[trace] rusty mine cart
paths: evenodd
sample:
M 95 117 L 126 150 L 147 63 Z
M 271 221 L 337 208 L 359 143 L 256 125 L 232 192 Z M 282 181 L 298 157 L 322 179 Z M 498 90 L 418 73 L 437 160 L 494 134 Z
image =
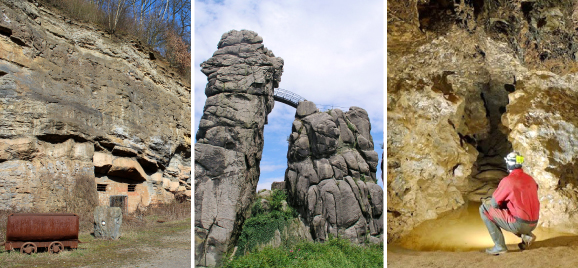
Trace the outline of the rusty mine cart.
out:
M 44 214 L 36 213 L 14 213 L 9 215 L 7 223 L 6 234 L 5 250 L 9 251 L 20 248 L 20 252 L 29 254 L 36 253 L 38 248 L 47 248 L 48 252 L 53 253 L 58 253 L 67 248 L 77 248 L 79 242 L 78 238 L 79 228 L 79 217 L 77 214 L 65 213 L 48 213 Z

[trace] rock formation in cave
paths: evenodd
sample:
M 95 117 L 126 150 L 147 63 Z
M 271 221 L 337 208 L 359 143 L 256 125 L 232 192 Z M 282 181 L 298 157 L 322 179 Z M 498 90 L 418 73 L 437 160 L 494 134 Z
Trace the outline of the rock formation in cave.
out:
M 278 87 L 283 69 L 283 60 L 262 45 L 263 39 L 254 32 L 245 30 L 239 31 L 234 30 L 224 33 L 218 45 L 218 50 L 206 61 L 201 64 L 202 72 L 209 77 L 205 92 L 207 98 L 197 134 L 195 148 L 195 264 L 202 266 L 214 266 L 219 264 L 224 254 L 232 252 L 244 221 L 249 215 L 249 209 L 254 200 L 259 174 L 259 167 L 263 146 L 263 133 L 267 118 L 274 105 L 274 88 Z
M 510 129 L 509 137 L 513 147 L 526 157 L 527 169 L 539 185 L 539 195 L 541 204 L 540 225 L 546 227 L 567 232 L 578 233 L 578 177 L 578 114 L 576 110 L 578 106 L 578 75 L 574 74 L 559 76 L 551 72 L 538 71 L 530 72 L 519 78 L 516 84 L 516 91 L 510 94 L 506 113 L 502 117 L 502 123 Z
M 578 26 L 578 5 L 570 1 L 514 1 L 492 0 L 458 1 L 440 0 L 388 1 L 388 69 L 387 100 L 388 113 L 387 144 L 387 195 L 388 241 L 396 240 L 424 221 L 434 219 L 471 201 L 490 195 L 506 172 L 503 158 L 510 150 L 517 150 L 526 157 L 525 170 L 540 184 L 541 212 L 540 226 L 576 233 L 574 212 L 577 205 L 575 176 L 577 168 L 575 138 L 577 134 L 574 110 L 576 91 L 572 86 L 577 69 L 576 57 L 578 37 L 574 29 Z
M 383 229 L 383 190 L 376 182 L 376 173 L 378 162 L 378 154 L 374 150 L 373 140 L 370 132 L 371 126 L 367 112 L 362 108 L 352 107 L 345 113 L 337 108 L 326 112 L 319 112 L 314 102 L 304 101 L 299 103 L 289 139 L 288 160 L 288 167 L 285 174 L 285 186 L 288 192 L 288 198 L 290 205 L 297 209 L 306 225 L 310 228 L 313 240 L 324 241 L 331 235 L 345 237 L 358 244 L 368 240 L 377 243 L 381 240 Z
M 103 205 L 109 205 L 109 197 L 119 195 L 127 197 L 125 205 L 129 211 L 152 203 L 173 201 L 177 193 L 190 195 L 190 165 L 191 143 L 190 116 L 190 85 L 182 78 L 160 57 L 151 57 L 155 52 L 136 41 L 113 40 L 104 33 L 91 25 L 67 19 L 32 1 L 2 1 L 0 7 L 0 209 L 33 209 L 41 211 L 52 211 L 72 206 L 70 195 L 82 199 L 96 198 Z

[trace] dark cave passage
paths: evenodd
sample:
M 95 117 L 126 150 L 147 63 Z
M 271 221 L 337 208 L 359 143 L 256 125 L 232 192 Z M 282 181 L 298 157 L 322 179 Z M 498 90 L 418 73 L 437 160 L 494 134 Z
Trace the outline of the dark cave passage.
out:
M 424 30 L 438 32 L 438 31 L 445 32 L 453 22 L 455 20 L 454 15 L 455 13 L 454 8 L 454 4 L 452 0 L 433 0 L 426 3 L 420 4 L 418 2 L 418 16 L 421 30 Z
M 472 201 L 479 201 L 481 197 L 489 196 L 497 186 L 501 179 L 508 174 L 504 161 L 504 157 L 512 150 L 512 145 L 508 140 L 507 129 L 501 122 L 502 114 L 506 111 L 506 107 L 508 103 L 508 94 L 515 90 L 514 84 L 500 84 L 490 83 L 490 85 L 484 89 L 480 96 L 483 100 L 486 108 L 486 115 L 490 124 L 490 130 L 487 136 L 483 139 L 476 141 L 476 148 L 479 153 L 477 160 L 472 169 L 470 180 L 470 189 L 473 191 L 468 194 L 468 199 Z

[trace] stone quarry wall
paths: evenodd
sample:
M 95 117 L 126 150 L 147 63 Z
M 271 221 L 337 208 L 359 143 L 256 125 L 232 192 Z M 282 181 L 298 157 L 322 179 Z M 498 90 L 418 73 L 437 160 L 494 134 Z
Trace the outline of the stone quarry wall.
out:
M 424 221 L 434 219 L 471 201 L 479 201 L 480 197 L 491 195 L 501 178 L 507 174 L 502 158 L 511 150 L 519 150 L 526 158 L 525 170 L 532 175 L 540 185 L 541 215 L 540 225 L 562 231 L 577 232 L 570 222 L 576 221 L 574 209 L 577 205 L 574 180 L 577 164 L 575 154 L 576 118 L 572 112 L 576 93 L 572 86 L 577 68 L 575 57 L 577 36 L 574 30 L 578 25 L 578 5 L 570 1 L 414 1 L 388 2 L 388 71 L 387 100 L 388 113 L 387 154 L 387 197 L 388 241 L 396 240 Z
M 0 209 L 33 207 L 42 211 L 50 211 L 67 206 L 67 196 L 83 181 L 92 185 L 86 196 L 100 196 L 102 205 L 109 205 L 109 195 L 122 194 L 129 196 L 129 211 L 156 202 L 170 202 L 177 193 L 190 195 L 190 160 L 191 148 L 190 111 L 190 85 L 180 78 L 157 53 L 135 41 L 112 40 L 106 33 L 86 24 L 73 21 L 37 4 L 26 1 L 5 1 L 0 2 L 0 186 Z M 105 185 L 104 190 L 97 193 L 96 183 Z M 134 184 L 134 192 L 127 188 Z
M 285 186 L 287 190 L 289 203 L 298 210 L 306 226 L 310 228 L 312 238 L 318 241 L 326 241 L 330 235 L 345 237 L 356 243 L 361 243 L 366 241 L 379 242 L 383 231 L 383 190 L 376 182 L 376 173 L 378 162 L 378 154 L 374 150 L 373 140 L 370 133 L 371 127 L 367 111 L 353 106 L 345 113 L 338 109 L 320 113 L 313 102 L 305 101 L 299 103 L 289 139 L 288 160 L 288 167 L 285 174 Z
M 274 107 L 273 89 L 278 87 L 283 69 L 283 61 L 262 45 L 263 39 L 254 32 L 245 30 L 239 31 L 233 30 L 224 34 L 218 44 L 218 50 L 206 61 L 201 64 L 202 72 L 209 77 L 205 92 L 207 98 L 196 137 L 195 154 L 195 264 L 201 266 L 214 266 L 219 264 L 225 253 L 231 253 L 240 233 L 241 226 L 249 215 L 250 206 L 254 201 L 259 174 L 259 168 L 263 146 L 263 131 L 269 114 Z

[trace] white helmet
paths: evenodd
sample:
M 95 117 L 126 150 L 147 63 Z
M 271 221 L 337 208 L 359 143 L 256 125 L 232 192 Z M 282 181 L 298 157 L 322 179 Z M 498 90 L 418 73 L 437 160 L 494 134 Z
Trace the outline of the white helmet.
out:
M 524 163 L 524 157 L 517 152 L 516 153 L 515 151 L 510 153 L 503 159 L 506 161 L 506 165 L 509 172 L 510 172 L 515 169 L 522 168 L 522 164 Z

